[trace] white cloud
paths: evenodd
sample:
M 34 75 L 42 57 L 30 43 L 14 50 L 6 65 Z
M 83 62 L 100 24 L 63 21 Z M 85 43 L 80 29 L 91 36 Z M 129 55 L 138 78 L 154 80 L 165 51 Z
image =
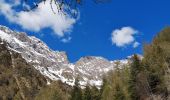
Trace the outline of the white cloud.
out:
M 62 37 L 67 33 L 71 32 L 73 25 L 76 21 L 77 20 L 73 18 L 68 15 L 69 14 L 64 15 L 60 13 L 57 10 L 57 6 L 56 8 L 54 4 L 54 9 L 56 12 L 56 14 L 53 13 L 51 9 L 50 2 L 50 0 L 47 0 L 45 4 L 44 3 L 40 3 L 38 7 L 34 10 L 27 12 L 22 11 L 18 12 L 17 12 L 13 9 L 14 5 L 11 4 L 6 2 L 3 0 L 1 0 L 0 3 L 0 14 L 4 15 L 10 22 L 15 23 L 19 25 L 23 28 L 32 31 L 37 32 L 41 30 L 41 29 L 48 28 L 52 29 L 55 34 L 60 37 Z M 17 1 L 19 1 L 20 0 L 16 0 L 16 5 L 17 3 L 18 5 Z
M 121 29 L 117 29 L 113 30 L 112 35 L 111 33 L 112 37 L 111 35 L 112 44 L 114 44 L 119 47 L 123 47 L 134 43 L 134 46 L 132 47 L 136 48 L 139 44 L 135 39 L 134 35 L 139 33 L 138 32 L 138 31 L 134 29 L 131 27 L 122 27 Z
M 32 8 L 24 2 L 23 2 L 22 6 L 24 10 L 28 10 L 28 11 Z
M 14 7 L 15 6 L 17 6 L 21 4 L 21 0 L 13 0 Z
M 67 43 L 71 41 L 72 38 L 70 37 L 66 38 L 64 38 L 61 40 L 63 43 Z
M 133 48 L 137 48 L 140 44 L 139 42 L 134 42 L 133 44 Z

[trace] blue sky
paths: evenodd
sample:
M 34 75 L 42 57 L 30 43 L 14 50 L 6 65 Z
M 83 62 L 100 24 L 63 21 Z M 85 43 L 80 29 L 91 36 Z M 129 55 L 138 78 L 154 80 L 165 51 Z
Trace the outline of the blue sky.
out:
M 59 23 L 58 21 L 44 24 L 42 26 L 43 20 L 36 22 L 41 24 L 39 28 L 38 26 L 30 27 L 34 25 L 28 22 L 34 21 L 33 16 L 25 17 L 30 21 L 25 23 L 25 20 L 18 20 L 22 23 L 17 22 L 8 16 L 3 10 L 2 4 L 8 4 L 13 6 L 12 10 L 15 11 L 15 15 L 18 9 L 21 10 L 19 7 L 15 6 L 8 2 L 4 0 L 2 0 L 0 7 L 0 24 L 7 26 L 14 30 L 23 31 L 28 33 L 28 35 L 33 35 L 39 38 L 45 42 L 50 48 L 54 50 L 65 51 L 67 52 L 69 60 L 73 62 L 77 61 L 80 57 L 85 56 L 101 56 L 106 58 L 110 60 L 126 58 L 126 57 L 135 53 L 142 54 L 143 50 L 142 49 L 143 43 L 149 43 L 158 32 L 170 24 L 170 14 L 169 12 L 170 8 L 169 3 L 170 5 L 170 0 L 112 0 L 111 2 L 102 4 L 96 4 L 89 0 L 84 2 L 83 6 L 79 6 L 79 13 L 80 15 L 78 19 L 67 17 L 66 19 L 64 16 L 64 22 Z M 135 42 L 140 45 L 133 46 Z M 46 21 L 50 21 L 50 17 L 49 19 Z

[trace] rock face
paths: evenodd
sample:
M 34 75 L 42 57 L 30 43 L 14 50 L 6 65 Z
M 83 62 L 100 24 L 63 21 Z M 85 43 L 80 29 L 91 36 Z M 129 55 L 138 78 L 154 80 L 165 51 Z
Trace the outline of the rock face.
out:
M 80 77 L 82 81 L 81 84 L 84 85 L 86 85 L 88 83 L 92 85 L 100 86 L 102 84 L 102 80 L 101 79 L 103 75 L 104 74 L 105 74 L 110 70 L 112 70 L 114 66 L 113 65 L 112 63 L 111 63 L 107 60 L 101 57 L 87 56 L 88 57 L 83 57 L 78 61 L 75 63 L 75 71 L 77 76 L 81 76 Z
M 6 42 L 1 41 L 1 38 L 0 40 L 0 100 L 33 100 L 33 99 L 41 88 L 45 86 L 46 86 L 47 82 L 46 78 L 38 71 L 32 66 L 23 59 L 19 53 L 9 50 L 8 45 Z
M 109 71 L 114 69 L 115 63 L 116 61 L 108 61 L 107 59 L 100 57 L 89 56 L 80 58 L 81 59 L 74 64 L 73 64 L 68 61 L 66 53 L 63 51 L 54 51 L 50 49 L 47 45 L 40 40 L 33 36 L 27 36 L 26 33 L 13 31 L 8 28 L 4 26 L 0 26 L 0 39 L 8 44 L 7 47 L 9 51 L 15 52 L 21 55 L 24 60 L 30 65 L 32 66 L 48 79 L 53 80 L 60 80 L 70 85 L 74 85 L 75 78 L 77 78 L 78 77 L 82 86 L 87 84 L 99 86 L 102 84 L 102 76 Z M 122 65 L 127 64 L 128 64 L 128 59 L 119 61 Z

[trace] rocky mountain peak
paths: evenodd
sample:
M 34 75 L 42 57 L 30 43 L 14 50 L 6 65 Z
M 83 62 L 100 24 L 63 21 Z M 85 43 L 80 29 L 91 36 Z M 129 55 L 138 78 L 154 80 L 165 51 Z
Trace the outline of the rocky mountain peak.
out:
M 52 81 L 59 80 L 60 80 L 70 85 L 74 85 L 75 78 L 79 77 L 80 82 L 80 86 L 81 84 L 83 86 L 87 84 L 99 86 L 102 84 L 102 76 L 108 72 L 108 71 L 113 70 L 115 65 L 115 61 L 109 61 L 106 59 L 102 57 L 90 56 L 83 57 L 74 64 L 70 63 L 68 60 L 67 55 L 65 51 L 54 51 L 47 46 L 44 42 L 37 38 L 33 36 L 27 36 L 27 34 L 23 32 L 19 32 L 13 31 L 8 28 L 4 26 L 0 26 L 0 39 L 7 42 L 8 45 L 6 45 L 8 49 L 21 55 L 23 59 L 25 59 L 27 63 L 31 65 L 43 75 L 49 79 L 54 80 Z M 124 60 L 120 60 L 120 63 L 125 64 L 127 64 L 128 60 L 126 59 Z
M 3 100 L 12 100 L 12 98 L 16 98 L 19 100 L 33 100 L 33 98 L 37 95 L 39 90 L 47 85 L 47 77 L 45 78 L 40 72 L 36 70 L 33 66 L 26 62 L 26 60 L 22 58 L 22 56 L 18 53 L 10 49 L 9 50 L 8 43 L 7 43 L 1 39 L 0 40 L 0 89 L 4 91 L 2 92 L 0 92 L 0 99 Z

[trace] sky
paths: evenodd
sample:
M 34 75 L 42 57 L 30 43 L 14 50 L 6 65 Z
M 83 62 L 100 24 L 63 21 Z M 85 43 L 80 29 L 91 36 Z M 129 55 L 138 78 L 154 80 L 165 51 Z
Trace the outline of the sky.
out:
M 143 45 L 146 43 L 150 43 L 156 34 L 166 27 L 170 25 L 170 12 L 169 14 L 170 6 L 170 0 L 112 0 L 108 2 L 101 4 L 97 4 L 90 0 L 83 1 L 83 5 L 78 6 L 77 17 L 73 17 L 66 13 L 65 15 L 57 12 L 53 13 L 49 5 L 49 0 L 45 3 L 40 4 L 39 7 L 31 11 L 26 12 L 22 9 L 25 8 L 29 9 L 28 5 L 24 3 L 20 4 L 20 0 L 0 0 L 0 25 L 3 25 L 17 31 L 26 32 L 28 35 L 35 36 L 43 41 L 53 50 L 62 51 L 66 51 L 68 58 L 71 62 L 75 62 L 81 58 L 85 56 L 101 56 L 109 60 L 123 59 L 130 55 L 135 54 L 143 54 Z M 54 12 L 56 9 L 54 7 Z

